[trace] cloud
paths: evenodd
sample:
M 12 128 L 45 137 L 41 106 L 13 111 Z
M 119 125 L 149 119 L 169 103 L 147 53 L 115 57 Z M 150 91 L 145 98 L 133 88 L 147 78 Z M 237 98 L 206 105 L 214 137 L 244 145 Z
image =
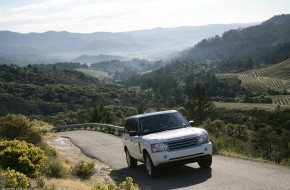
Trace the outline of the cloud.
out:
M 185 25 L 201 25 L 213 23 L 250 22 L 266 19 L 271 17 L 273 13 L 274 7 L 276 7 L 275 13 L 279 11 L 282 6 L 285 14 L 285 7 L 290 7 L 286 0 L 278 0 L 285 3 L 275 4 L 261 0 L 249 1 L 251 0 L 237 0 L 233 2 L 232 0 L 81 0 L 43 0 L 36 3 L 10 7 L 5 9 L 0 7 L 0 30 L 11 30 L 21 32 L 41 32 L 49 30 L 57 30 L 55 31 L 65 30 L 75 32 L 120 31 L 155 28 L 156 27 L 173 27 Z
M 8 9 L 8 11 L 13 12 L 22 12 L 38 10 L 44 9 L 48 9 L 52 7 L 59 6 L 67 5 L 73 3 L 73 0 L 50 0 L 48 1 L 43 1 L 39 3 L 34 4 L 30 4 L 18 7 L 15 7 Z

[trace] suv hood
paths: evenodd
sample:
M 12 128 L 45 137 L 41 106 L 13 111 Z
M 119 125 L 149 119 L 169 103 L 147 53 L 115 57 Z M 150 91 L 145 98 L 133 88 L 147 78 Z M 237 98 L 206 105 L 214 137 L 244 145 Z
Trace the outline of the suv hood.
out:
M 179 140 L 188 138 L 193 137 L 199 136 L 202 134 L 207 134 L 207 132 L 203 129 L 199 128 L 187 127 L 185 128 L 183 128 L 165 131 L 159 132 L 154 133 L 146 135 L 145 135 L 141 138 L 146 141 L 150 141 L 151 143 L 155 141 L 158 142 L 163 142 Z

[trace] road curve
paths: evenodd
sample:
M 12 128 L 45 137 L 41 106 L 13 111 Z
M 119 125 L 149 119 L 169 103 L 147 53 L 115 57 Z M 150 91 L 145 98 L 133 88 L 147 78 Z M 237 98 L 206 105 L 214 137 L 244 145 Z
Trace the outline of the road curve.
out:
M 213 156 L 213 163 L 211 169 L 200 169 L 196 163 L 162 169 L 159 176 L 154 179 L 150 179 L 147 175 L 145 169 L 144 164 L 139 163 L 138 167 L 134 169 L 127 168 L 127 166 L 123 149 L 121 138 L 108 134 L 92 131 L 81 130 L 81 131 L 60 132 L 59 135 L 65 137 L 70 138 L 72 142 L 82 150 L 86 155 L 100 160 L 112 166 L 119 172 L 127 176 L 131 176 L 136 181 L 149 189 L 156 190 L 183 189 L 189 189 L 230 190 L 273 190 L 277 189 L 282 190 L 290 190 L 290 168 L 277 165 L 257 162 L 240 159 L 221 156 Z

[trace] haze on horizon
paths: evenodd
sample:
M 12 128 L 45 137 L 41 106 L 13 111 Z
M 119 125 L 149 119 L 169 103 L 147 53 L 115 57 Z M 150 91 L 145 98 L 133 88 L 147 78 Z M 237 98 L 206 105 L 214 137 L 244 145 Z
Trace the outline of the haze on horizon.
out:
M 90 33 L 99 31 L 116 32 L 128 31 L 161 27 L 196 26 L 211 24 L 221 24 L 238 23 L 261 22 L 275 15 L 286 14 L 290 14 L 290 0 L 284 0 L 269 1 L 261 0 L 161 0 L 67 0 L 28 0 L 24 1 L 20 0 L 0 0 L 0 30 L 6 30 L 23 33 L 36 32 L 44 32 L 52 30 L 57 31 L 65 31 L 81 33 Z

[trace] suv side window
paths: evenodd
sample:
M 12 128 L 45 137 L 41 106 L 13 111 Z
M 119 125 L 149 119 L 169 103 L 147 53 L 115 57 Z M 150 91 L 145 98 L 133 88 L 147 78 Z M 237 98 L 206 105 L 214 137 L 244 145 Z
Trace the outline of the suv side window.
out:
M 128 119 L 125 124 L 125 134 L 129 134 L 129 132 L 134 131 L 138 132 L 138 120 L 136 119 Z

